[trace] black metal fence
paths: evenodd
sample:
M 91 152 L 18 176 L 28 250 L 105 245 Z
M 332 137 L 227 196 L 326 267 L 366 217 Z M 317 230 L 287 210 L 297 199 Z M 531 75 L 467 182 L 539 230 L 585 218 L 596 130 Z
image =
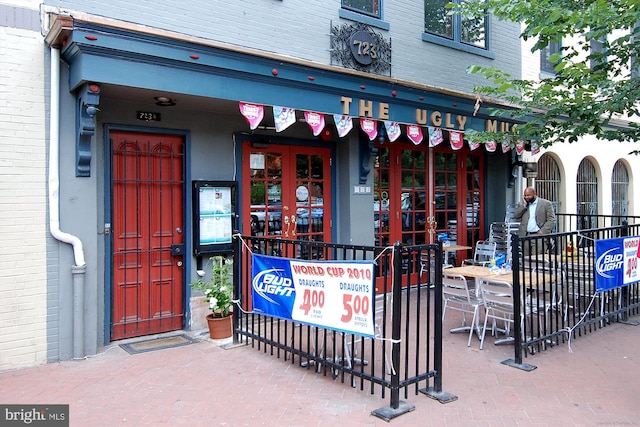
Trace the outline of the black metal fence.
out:
M 616 322 L 629 322 L 630 317 L 640 315 L 640 284 L 636 283 L 603 292 L 596 292 L 594 271 L 595 261 L 595 240 L 640 235 L 640 220 L 637 224 L 612 226 L 608 221 L 609 227 L 559 233 L 542 236 L 513 237 L 512 258 L 514 301 L 514 319 L 522 319 L 522 322 L 514 322 L 515 364 L 522 365 L 522 357 L 568 341 L 576 337 L 590 333 Z M 592 220 L 605 223 L 605 217 Z
M 373 412 L 376 416 L 388 420 L 414 408 L 400 399 L 402 393 L 406 400 L 412 390 L 414 394 L 422 392 L 442 402 L 453 401 L 456 397 L 442 390 L 442 299 L 432 297 L 441 294 L 442 282 L 442 247 L 438 245 L 373 247 L 249 236 L 237 236 L 235 255 L 235 293 L 243 309 L 234 316 L 234 342 L 251 346 L 305 369 L 312 369 L 323 375 L 328 375 L 373 394 L 379 389 L 382 399 L 389 392 L 390 404 Z M 296 259 L 335 260 L 374 260 L 376 295 L 374 305 L 375 339 L 295 322 L 252 312 L 252 268 L 251 257 L 253 253 Z
M 619 226 L 623 225 L 623 223 L 632 224 L 636 224 L 640 223 L 640 216 L 622 215 L 607 215 L 585 214 L 572 214 L 560 213 L 556 215 L 556 231 L 561 233 L 579 230 L 585 230 L 598 229 Z

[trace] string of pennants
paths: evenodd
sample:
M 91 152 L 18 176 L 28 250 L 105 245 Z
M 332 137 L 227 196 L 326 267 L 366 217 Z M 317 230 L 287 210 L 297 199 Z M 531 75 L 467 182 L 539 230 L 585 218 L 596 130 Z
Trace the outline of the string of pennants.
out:
M 444 129 L 427 125 L 429 147 L 436 147 L 445 140 L 443 132 L 448 132 L 449 140 L 452 150 L 460 150 L 464 144 L 464 132 Z M 255 130 L 261 123 L 264 117 L 264 105 L 239 102 L 239 108 L 241 113 L 246 120 L 251 130 Z M 286 107 L 273 106 L 274 123 L 276 132 L 282 132 L 297 121 L 295 109 Z M 314 136 L 319 136 L 326 127 L 325 114 L 311 111 L 304 111 L 304 119 L 311 129 Z M 346 115 L 332 115 L 339 137 L 345 137 L 353 128 L 353 117 Z M 420 144 L 424 141 L 423 126 L 412 124 L 405 124 L 407 137 L 415 146 Z M 372 142 L 378 135 L 378 121 L 366 118 L 359 118 L 360 127 Z M 395 142 L 402 134 L 400 123 L 392 121 L 383 121 L 389 142 Z M 514 147 L 519 155 L 525 151 L 525 140 L 517 140 Z M 511 143 L 506 139 L 500 144 L 503 154 L 511 150 Z M 488 152 L 495 152 L 498 144 L 494 142 L 485 142 L 485 147 Z M 480 147 L 480 142 L 468 141 L 469 147 L 472 151 Z M 532 142 L 532 154 L 537 154 L 540 150 L 536 143 Z

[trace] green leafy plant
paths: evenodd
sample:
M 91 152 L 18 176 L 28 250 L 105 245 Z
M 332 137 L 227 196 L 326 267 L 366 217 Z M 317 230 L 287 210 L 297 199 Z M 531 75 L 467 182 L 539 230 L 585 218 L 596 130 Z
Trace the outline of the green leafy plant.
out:
M 200 278 L 189 284 L 192 288 L 203 292 L 204 296 L 204 302 L 209 303 L 209 308 L 214 316 L 221 317 L 227 317 L 233 310 L 233 260 L 222 256 L 214 256 L 209 259 L 212 263 L 211 272 L 211 277 L 207 279 Z

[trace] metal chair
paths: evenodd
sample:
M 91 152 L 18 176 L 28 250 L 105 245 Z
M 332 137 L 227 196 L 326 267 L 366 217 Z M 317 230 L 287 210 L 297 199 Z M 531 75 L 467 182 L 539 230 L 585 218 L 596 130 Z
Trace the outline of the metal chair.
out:
M 485 278 L 481 278 L 479 284 L 479 291 L 485 310 L 485 316 L 480 346 L 481 350 L 483 347 L 487 326 L 488 320 L 492 319 L 492 335 L 495 335 L 496 329 L 496 322 L 501 321 L 505 323 L 505 334 L 509 334 L 510 330 L 510 325 L 514 323 L 514 305 L 513 288 L 511 284 L 507 282 Z M 523 326 L 525 317 L 532 313 L 531 305 L 525 300 L 522 305 L 522 312 L 519 320 Z M 512 337 L 503 340 L 499 340 L 494 344 L 499 344 L 504 342 L 513 341 Z
M 435 288 L 435 257 L 423 254 L 420 260 L 420 274 L 419 272 L 420 284 L 421 286 L 425 285 L 429 283 L 431 289 Z M 454 265 L 449 263 L 445 262 L 442 268 L 445 269 L 454 267 Z M 426 281 L 423 281 L 424 275 L 428 273 L 429 276 Z
M 474 265 L 489 266 L 489 265 L 495 256 L 496 252 L 496 247 L 497 243 L 494 241 L 488 241 L 483 240 L 476 242 L 473 258 L 463 260 L 462 265 Z
M 479 339 L 481 335 L 478 314 L 482 302 L 469 287 L 467 279 L 463 275 L 443 273 L 442 277 L 443 315 L 443 323 L 448 308 L 454 310 L 462 312 L 463 316 L 462 327 L 451 329 L 452 333 L 469 330 L 468 347 L 470 346 L 474 330 L 478 333 Z M 471 324 L 467 325 L 466 314 L 472 314 Z

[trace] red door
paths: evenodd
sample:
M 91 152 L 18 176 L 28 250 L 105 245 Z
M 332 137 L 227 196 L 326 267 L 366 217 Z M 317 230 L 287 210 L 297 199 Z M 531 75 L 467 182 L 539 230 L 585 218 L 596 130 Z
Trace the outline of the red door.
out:
M 183 172 L 184 140 L 182 136 L 150 134 L 120 131 L 111 131 L 110 136 L 112 151 L 112 254 L 113 284 L 111 339 L 120 339 L 181 329 L 183 325 L 183 259 L 181 255 L 172 256 L 172 248 L 181 249 L 184 242 L 183 203 L 184 181 Z
M 297 240 L 307 240 L 325 242 L 331 241 L 331 169 L 330 152 L 328 148 L 301 146 L 292 146 L 272 144 L 266 147 L 256 147 L 246 142 L 243 146 L 243 224 L 251 224 L 251 233 L 255 235 Z M 294 257 L 305 254 L 287 254 Z

